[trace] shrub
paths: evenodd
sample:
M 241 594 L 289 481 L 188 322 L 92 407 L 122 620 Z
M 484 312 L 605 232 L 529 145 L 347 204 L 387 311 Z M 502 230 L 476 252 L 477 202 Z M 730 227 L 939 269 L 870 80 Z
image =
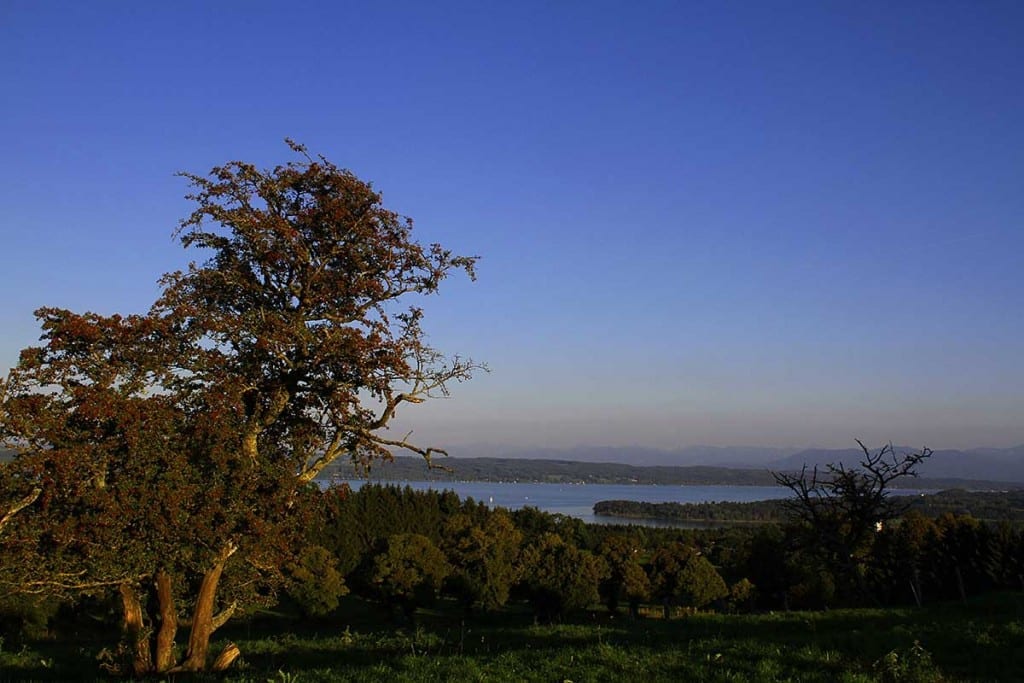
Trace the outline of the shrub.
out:
M 729 606 L 734 611 L 750 611 L 753 607 L 757 591 L 753 583 L 746 578 L 742 578 L 731 586 L 729 590 Z
M 943 681 L 944 677 L 934 664 L 930 654 L 918 641 L 914 641 L 913 646 L 903 651 L 894 649 L 875 662 L 873 668 L 879 679 L 885 683 L 937 683 Z
M 31 640 L 41 639 L 49 635 L 50 622 L 56 616 L 61 604 L 57 599 L 46 599 L 35 596 L 23 595 L 0 596 L 0 635 L 10 641 Z

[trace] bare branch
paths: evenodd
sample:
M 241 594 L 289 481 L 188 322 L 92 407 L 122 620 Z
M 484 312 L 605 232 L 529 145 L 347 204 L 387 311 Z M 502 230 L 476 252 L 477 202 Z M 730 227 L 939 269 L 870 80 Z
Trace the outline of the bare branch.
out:
M 857 571 L 879 525 L 898 517 L 905 509 L 905 505 L 892 500 L 889 494 L 893 483 L 904 476 L 916 476 L 916 467 L 931 455 L 932 451 L 926 447 L 915 453 L 896 454 L 891 442 L 874 453 L 858 440 L 863 456 L 858 467 L 850 468 L 840 462 L 826 465 L 825 472 L 821 477 L 816 466 L 809 475 L 806 463 L 798 473 L 773 472 L 774 480 L 792 491 L 793 496 L 781 503 L 795 521 L 801 523 L 807 531 L 809 548 L 825 557 L 830 564 L 863 592 L 862 573 Z

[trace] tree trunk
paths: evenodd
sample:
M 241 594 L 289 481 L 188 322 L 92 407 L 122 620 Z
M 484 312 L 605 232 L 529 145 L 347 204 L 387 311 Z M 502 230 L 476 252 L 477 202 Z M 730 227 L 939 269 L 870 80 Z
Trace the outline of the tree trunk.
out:
M 221 672 L 227 669 L 241 654 L 239 648 L 233 643 L 228 643 L 224 649 L 215 660 L 211 668 L 213 672 Z
M 155 670 L 160 673 L 164 673 L 170 670 L 175 664 L 174 655 L 174 646 L 177 627 L 177 613 L 173 601 L 171 578 L 165 571 L 161 570 L 156 574 L 156 592 L 159 627 L 155 637 Z
M 227 560 L 234 551 L 234 547 L 228 547 L 222 552 L 215 565 L 203 576 L 193 613 L 187 654 L 185 659 L 177 669 L 183 671 L 202 671 L 206 669 L 210 638 L 215 629 L 213 612 L 218 584 Z
M 959 565 L 955 565 L 954 568 L 957 585 L 962 604 L 967 605 L 967 596 L 962 576 Z
M 123 583 L 119 587 L 123 611 L 123 630 L 132 654 L 132 669 L 135 675 L 144 675 L 152 671 L 152 661 L 149 641 L 144 632 L 144 627 L 142 606 L 135 588 L 127 583 Z
M 912 591 L 915 602 L 918 608 L 922 607 L 923 600 L 922 598 L 919 572 L 915 566 L 910 583 L 911 591 Z

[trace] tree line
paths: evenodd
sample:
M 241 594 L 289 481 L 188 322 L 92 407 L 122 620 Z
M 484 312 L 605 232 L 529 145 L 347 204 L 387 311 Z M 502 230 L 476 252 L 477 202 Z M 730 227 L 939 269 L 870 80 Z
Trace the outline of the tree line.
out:
M 459 497 L 452 491 L 416 491 L 408 487 L 366 484 L 357 491 L 343 485 L 322 490 L 309 486 L 305 499 L 307 525 L 283 563 L 278 591 L 238 611 L 251 614 L 258 605 L 283 605 L 312 619 L 345 619 L 343 597 L 350 595 L 382 605 L 398 624 L 415 624 L 417 610 L 445 599 L 470 615 L 527 605 L 540 622 L 558 621 L 580 611 L 602 608 L 634 619 L 650 616 L 673 618 L 699 608 L 738 612 L 847 606 L 910 605 L 943 600 L 960 600 L 992 590 L 1024 589 L 1024 531 L 1009 525 L 983 523 L 970 516 L 947 513 L 931 518 L 913 510 L 874 533 L 854 553 L 858 560 L 855 576 L 828 554 L 814 536 L 814 530 L 796 520 L 751 528 L 679 529 L 586 524 L 577 519 L 529 508 L 510 511 Z M 6 638 L 37 636 L 105 615 L 112 629 L 125 626 L 122 614 L 109 608 L 123 599 L 115 586 L 83 598 L 50 593 L 10 594 L 0 601 Z M 143 607 L 156 596 L 142 596 Z
M 796 519 L 749 528 L 679 529 L 586 524 L 579 520 L 528 508 L 513 511 L 493 510 L 471 499 L 461 502 L 455 494 L 389 486 L 365 486 L 356 492 L 336 488 L 325 492 L 327 511 L 311 542 L 331 552 L 351 589 L 373 600 L 387 581 L 374 571 L 374 557 L 396 550 L 386 542 L 391 535 L 417 535 L 442 552 L 447 571 L 434 586 L 471 609 L 494 609 L 514 599 L 530 603 L 539 619 L 551 619 L 601 602 L 614 611 L 627 604 L 635 616 L 643 604 L 661 609 L 714 607 L 734 611 L 915 604 L 925 601 L 960 599 L 994 590 L 1024 589 L 1024 529 L 1005 523 L 986 523 L 966 514 L 943 513 L 931 518 L 913 509 L 856 542 L 850 554 L 858 559 L 853 575 L 846 564 L 835 562 L 810 527 Z
M 631 518 L 706 522 L 783 522 L 788 515 L 782 499 L 747 502 L 717 501 L 696 503 L 655 502 L 624 500 L 598 501 L 594 506 L 595 515 Z M 1024 490 L 996 491 L 971 491 L 960 489 L 951 489 L 934 493 L 907 495 L 905 499 L 908 510 L 916 511 L 928 517 L 937 517 L 945 513 L 970 516 L 985 522 L 1024 522 Z

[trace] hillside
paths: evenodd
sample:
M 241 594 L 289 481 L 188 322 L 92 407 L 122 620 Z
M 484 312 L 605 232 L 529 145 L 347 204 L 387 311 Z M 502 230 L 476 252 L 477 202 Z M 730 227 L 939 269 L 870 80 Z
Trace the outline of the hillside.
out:
M 649 449 L 617 449 L 611 448 L 532 451 L 520 452 L 529 454 L 546 453 L 579 456 L 575 458 L 491 457 L 456 457 L 436 459 L 432 470 L 418 457 L 398 456 L 393 461 L 375 463 L 368 478 L 375 481 L 512 481 L 557 483 L 770 486 L 775 484 L 771 471 L 796 471 L 804 464 L 812 467 L 838 462 L 854 466 L 864 454 L 858 449 L 808 449 L 775 459 L 781 449 L 715 448 L 700 447 L 672 452 Z M 942 450 L 937 452 L 920 467 L 920 478 L 902 481 L 902 487 L 917 489 L 948 489 L 957 488 L 999 490 L 1024 484 L 1024 446 L 1006 449 Z M 331 465 L 321 478 L 361 479 L 366 477 L 346 461 Z M 758 452 L 765 464 L 754 466 L 691 464 L 693 459 L 703 462 L 718 456 L 733 464 L 743 458 L 753 458 Z M 672 455 L 690 454 L 679 464 L 646 465 L 642 463 L 668 460 Z M 14 451 L 0 448 L 0 463 L 11 458 Z M 604 458 L 622 457 L 620 461 L 591 460 L 588 456 Z M 627 460 L 629 455 L 639 455 L 636 462 Z M 912 450 L 898 447 L 897 451 Z
M 979 479 L 1017 483 L 1024 482 L 1024 445 L 1003 449 L 935 450 L 930 458 L 920 465 L 919 473 L 922 477 L 954 479 Z M 786 470 L 797 470 L 805 463 L 810 466 L 841 462 L 847 465 L 855 465 L 864 457 L 861 449 L 807 449 L 772 462 L 768 466 L 773 469 Z M 896 452 L 911 452 L 919 449 L 896 446 Z
M 706 467 L 757 470 L 795 471 L 805 464 L 809 466 L 840 462 L 850 465 L 858 463 L 864 455 L 859 448 L 832 449 L 816 448 L 724 447 L 695 446 L 677 449 L 659 449 L 635 447 L 588 446 L 563 449 L 537 448 L 515 448 L 480 445 L 453 450 L 453 457 L 444 462 L 478 459 L 564 461 L 612 464 L 627 464 L 639 467 Z M 1010 448 L 936 449 L 930 459 L 921 465 L 919 474 L 923 477 L 948 481 L 984 481 L 1008 483 L 1024 483 L 1024 444 Z M 897 453 L 917 451 L 920 447 L 896 446 Z
M 698 466 L 690 467 L 641 467 L 618 463 L 600 463 L 563 460 L 518 459 L 514 458 L 459 458 L 435 459 L 435 468 L 428 468 L 422 459 L 415 457 L 396 457 L 393 461 L 375 463 L 368 477 L 374 481 L 489 481 L 555 483 L 705 485 L 717 484 L 770 486 L 775 483 L 769 471 Z M 331 466 L 326 478 L 365 478 L 348 462 Z
M 617 463 L 601 463 L 577 461 L 506 458 L 451 458 L 434 460 L 437 467 L 429 469 L 419 457 L 396 457 L 393 461 L 375 463 L 368 478 L 373 481 L 484 481 L 562 483 L 690 485 L 773 486 L 775 482 L 770 470 L 699 466 L 640 466 Z M 1009 486 L 1006 482 L 989 480 L 922 477 L 901 482 L 901 487 L 916 489 L 939 489 L 962 488 L 999 490 Z M 334 464 L 321 479 L 363 479 L 366 475 L 357 471 L 349 462 Z

